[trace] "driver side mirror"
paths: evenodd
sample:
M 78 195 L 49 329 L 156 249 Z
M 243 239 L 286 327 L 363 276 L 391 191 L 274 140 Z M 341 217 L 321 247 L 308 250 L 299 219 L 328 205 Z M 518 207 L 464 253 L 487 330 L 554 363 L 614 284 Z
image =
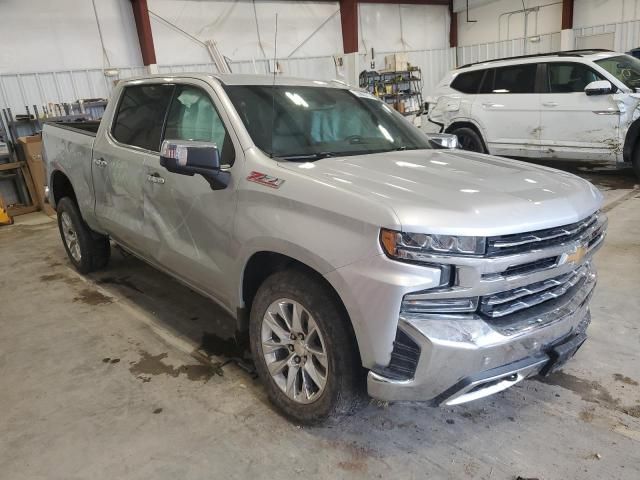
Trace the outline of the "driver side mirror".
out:
M 216 144 L 209 142 L 185 140 L 166 140 L 162 142 L 160 153 L 160 164 L 170 172 L 182 175 L 192 176 L 198 174 L 205 178 L 214 190 L 223 189 L 228 185 L 229 173 L 221 170 L 219 152 Z
M 590 96 L 595 95 L 602 95 L 612 93 L 613 89 L 612 85 L 609 81 L 605 80 L 595 81 L 590 83 L 586 86 L 584 90 L 586 95 Z

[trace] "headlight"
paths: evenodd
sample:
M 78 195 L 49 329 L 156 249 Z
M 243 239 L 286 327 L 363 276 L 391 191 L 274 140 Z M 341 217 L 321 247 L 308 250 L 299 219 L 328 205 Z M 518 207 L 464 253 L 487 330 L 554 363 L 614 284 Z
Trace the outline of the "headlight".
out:
M 431 254 L 468 255 L 483 255 L 486 250 L 486 237 L 423 234 L 400 232 L 381 228 L 380 239 L 381 245 L 388 256 L 395 259 L 419 262 L 434 262 L 430 257 Z

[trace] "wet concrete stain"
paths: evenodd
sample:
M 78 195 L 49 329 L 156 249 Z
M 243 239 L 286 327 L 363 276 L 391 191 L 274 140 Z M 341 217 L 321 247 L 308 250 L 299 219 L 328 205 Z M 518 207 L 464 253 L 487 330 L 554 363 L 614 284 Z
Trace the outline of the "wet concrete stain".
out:
M 596 381 L 590 381 L 561 371 L 546 377 L 539 378 L 538 381 L 549 385 L 553 385 L 562 387 L 572 391 L 580 396 L 584 401 L 597 404 L 615 406 L 620 402 L 612 396 L 605 388 Z
M 62 279 L 65 278 L 63 274 L 57 273 L 56 273 L 54 274 L 41 275 L 39 279 L 43 282 L 49 282 Z
M 154 414 L 158 414 L 162 412 L 164 410 L 161 408 L 158 408 L 154 409 L 152 413 Z
M 115 364 L 120 362 L 120 359 L 118 358 L 113 358 L 107 357 L 102 359 L 102 362 L 105 363 Z
M 337 463 L 337 467 L 344 471 L 364 473 L 368 471 L 367 459 L 375 456 L 375 452 L 369 448 L 358 444 L 354 442 L 343 444 L 340 442 L 331 442 L 331 445 L 350 455 L 349 459 Z
M 637 386 L 639 385 L 639 383 L 631 378 L 627 376 L 625 376 L 619 373 L 614 373 L 613 376 L 614 380 L 628 385 Z
M 129 276 L 125 276 L 121 277 L 105 277 L 98 280 L 97 281 L 98 284 L 111 284 L 115 285 L 122 286 L 135 291 L 139 293 L 145 293 L 136 285 L 131 281 Z
M 96 290 L 86 288 L 81 290 L 77 296 L 72 300 L 75 302 L 81 302 L 91 306 L 94 306 L 108 304 L 113 302 L 113 299 L 103 294 Z
M 557 372 L 550 376 L 536 379 L 540 382 L 550 385 L 559 386 L 572 391 L 577 394 L 585 401 L 591 403 L 595 403 L 605 408 L 617 411 L 640 419 L 640 404 L 632 406 L 628 406 L 620 405 L 620 399 L 614 398 L 601 384 L 596 381 L 591 381 L 563 372 Z M 580 418 L 585 421 L 590 421 L 589 416 L 580 414 Z
M 140 351 L 141 358 L 136 362 L 132 363 L 129 370 L 132 374 L 143 381 L 150 376 L 166 375 L 174 378 L 184 374 L 189 380 L 206 382 L 214 376 L 223 376 L 222 363 L 216 363 L 207 365 L 203 364 L 183 365 L 175 368 L 173 365 L 168 365 L 162 361 L 167 357 L 167 353 L 163 353 L 156 355 L 152 355 L 144 351 Z
M 225 339 L 209 332 L 203 332 L 200 346 L 197 351 L 204 353 L 209 359 L 211 356 L 224 357 L 228 359 L 220 364 L 223 367 L 231 362 L 235 364 L 240 368 L 248 373 L 255 379 L 257 375 L 251 356 L 247 342 L 239 340 L 235 337 Z

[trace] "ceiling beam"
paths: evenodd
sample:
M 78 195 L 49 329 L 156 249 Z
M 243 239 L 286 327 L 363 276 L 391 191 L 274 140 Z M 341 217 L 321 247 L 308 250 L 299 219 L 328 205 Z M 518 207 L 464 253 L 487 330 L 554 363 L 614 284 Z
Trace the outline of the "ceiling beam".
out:
M 145 66 L 157 64 L 152 34 L 147 3 L 147 0 L 131 0 L 132 8 L 136 26 L 143 63 Z

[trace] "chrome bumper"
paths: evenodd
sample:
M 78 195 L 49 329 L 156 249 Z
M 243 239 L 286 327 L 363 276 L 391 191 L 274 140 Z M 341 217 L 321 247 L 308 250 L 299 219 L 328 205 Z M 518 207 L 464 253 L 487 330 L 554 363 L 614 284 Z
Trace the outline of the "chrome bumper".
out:
M 550 347 L 574 335 L 584 333 L 590 320 L 588 305 L 596 280 L 596 273 L 590 270 L 585 280 L 576 292 L 568 298 L 550 302 L 530 311 L 532 317 L 545 318 L 545 322 L 533 328 L 523 328 L 517 332 L 506 331 L 476 314 L 470 315 L 426 315 L 404 316 L 400 318 L 399 327 L 419 346 L 420 352 L 414 377 L 408 380 L 397 380 L 385 376 L 383 372 L 370 371 L 368 375 L 368 391 L 370 396 L 384 401 L 427 401 L 434 405 L 455 405 L 491 395 L 507 388 L 543 370 L 551 362 L 548 353 Z

